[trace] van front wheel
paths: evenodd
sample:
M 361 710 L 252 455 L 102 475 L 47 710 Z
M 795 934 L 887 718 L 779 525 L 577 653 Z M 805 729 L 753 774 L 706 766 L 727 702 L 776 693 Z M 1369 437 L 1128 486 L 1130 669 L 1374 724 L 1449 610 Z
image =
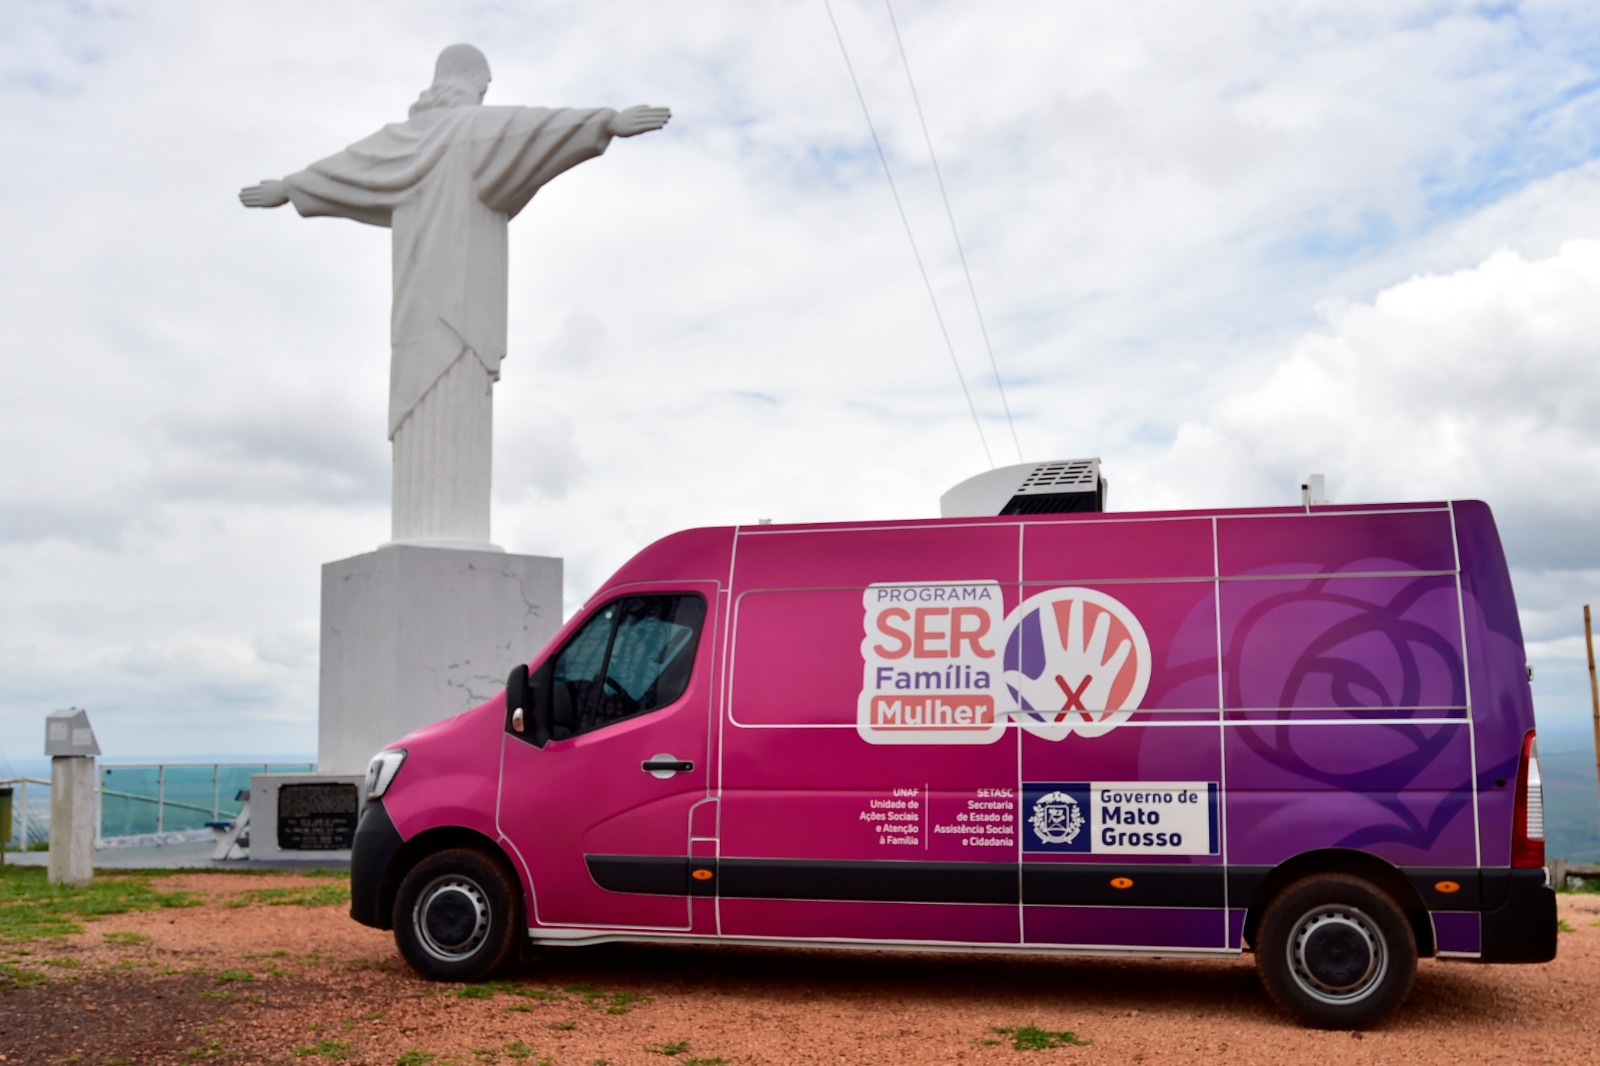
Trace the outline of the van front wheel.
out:
M 421 976 L 440 981 L 477 981 L 488 977 L 504 965 L 517 945 L 520 921 L 519 892 L 510 874 L 497 862 L 475 849 L 452 849 L 432 854 L 413 867 L 402 881 L 397 894 L 393 918 L 396 943 L 403 957 Z
M 1363 880 L 1345 875 L 1326 874 L 1310 877 L 1290 885 L 1271 902 L 1261 922 L 1257 945 L 1257 966 L 1263 985 L 1276 1003 L 1303 1024 L 1322 1029 L 1363 1029 L 1378 1023 L 1400 1004 L 1410 988 L 1418 962 L 1414 934 L 1403 913 L 1385 893 Z

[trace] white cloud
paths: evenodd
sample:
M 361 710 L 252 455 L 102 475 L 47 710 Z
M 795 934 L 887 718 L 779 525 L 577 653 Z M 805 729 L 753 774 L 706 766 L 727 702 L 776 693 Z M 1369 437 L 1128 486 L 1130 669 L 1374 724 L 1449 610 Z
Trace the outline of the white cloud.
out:
M 1591 416 L 1600 400 L 1600 378 L 1593 372 L 1600 338 L 1600 240 L 1569 241 L 1551 258 L 1531 261 L 1508 249 L 1453 275 L 1415 277 L 1382 292 L 1370 303 L 1341 303 L 1323 308 L 1324 331 L 1308 335 L 1266 380 L 1227 399 L 1207 418 L 1180 425 L 1170 458 L 1176 484 L 1214 480 L 1213 491 L 1235 503 L 1285 496 L 1306 472 L 1328 473 L 1333 498 L 1344 501 L 1482 496 L 1496 506 L 1522 566 L 1571 567 L 1592 556 L 1593 546 L 1582 533 L 1600 520 L 1600 501 L 1584 489 L 1600 471 L 1600 421 Z

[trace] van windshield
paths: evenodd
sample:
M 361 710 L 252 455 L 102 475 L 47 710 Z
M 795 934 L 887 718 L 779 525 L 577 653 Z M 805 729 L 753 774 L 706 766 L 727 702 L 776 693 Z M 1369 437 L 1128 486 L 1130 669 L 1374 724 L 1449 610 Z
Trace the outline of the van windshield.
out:
M 686 690 L 706 609 L 700 596 L 631 596 L 607 604 L 564 646 L 553 666 L 555 727 L 557 736 L 586 731 L 675 702 Z

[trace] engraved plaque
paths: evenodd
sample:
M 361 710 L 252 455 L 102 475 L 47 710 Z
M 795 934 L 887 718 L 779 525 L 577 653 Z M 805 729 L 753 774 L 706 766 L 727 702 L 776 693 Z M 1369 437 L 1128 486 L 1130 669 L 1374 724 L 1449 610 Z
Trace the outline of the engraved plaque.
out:
M 283 784 L 278 791 L 277 843 L 280 850 L 346 850 L 351 849 L 359 815 L 359 793 L 356 785 L 336 783 Z

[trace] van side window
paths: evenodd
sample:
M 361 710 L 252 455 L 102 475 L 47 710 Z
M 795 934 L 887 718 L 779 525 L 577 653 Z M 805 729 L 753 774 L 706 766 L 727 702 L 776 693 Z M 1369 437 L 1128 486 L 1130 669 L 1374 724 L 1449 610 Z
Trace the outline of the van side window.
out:
M 558 739 L 597 729 L 616 721 L 663 707 L 677 700 L 687 687 L 706 610 L 705 601 L 697 595 L 626 597 L 607 604 L 564 646 L 554 661 L 552 673 L 552 721 L 554 738 Z

